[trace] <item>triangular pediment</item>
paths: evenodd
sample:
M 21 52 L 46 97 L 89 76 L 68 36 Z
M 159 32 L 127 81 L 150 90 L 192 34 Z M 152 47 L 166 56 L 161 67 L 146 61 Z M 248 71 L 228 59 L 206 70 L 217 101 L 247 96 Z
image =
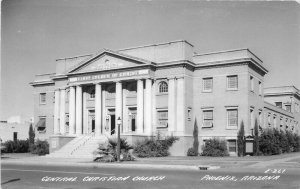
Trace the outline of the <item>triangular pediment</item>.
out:
M 69 71 L 69 73 L 81 73 L 86 72 L 99 71 L 124 68 L 150 64 L 150 62 L 125 55 L 110 51 L 107 51 L 107 50 L 100 53 L 81 63 Z

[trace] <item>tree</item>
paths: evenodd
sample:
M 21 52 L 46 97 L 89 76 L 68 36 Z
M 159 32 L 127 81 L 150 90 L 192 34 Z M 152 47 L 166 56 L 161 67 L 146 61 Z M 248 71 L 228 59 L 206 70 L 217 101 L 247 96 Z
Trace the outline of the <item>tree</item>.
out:
M 253 151 L 255 156 L 259 155 L 259 135 L 258 124 L 257 119 L 255 119 L 254 132 L 254 147 Z
M 244 147 L 245 143 L 244 145 L 244 137 L 245 133 L 244 128 L 244 124 L 242 120 L 238 134 L 237 140 L 238 150 L 238 156 L 244 156 L 244 151 L 245 153 Z
M 34 144 L 35 138 L 35 133 L 33 129 L 32 123 L 31 122 L 29 129 L 29 145 Z
M 194 127 L 193 136 L 194 138 L 193 147 L 197 155 L 199 152 L 198 148 L 199 148 L 198 133 L 198 129 L 197 120 L 195 119 Z

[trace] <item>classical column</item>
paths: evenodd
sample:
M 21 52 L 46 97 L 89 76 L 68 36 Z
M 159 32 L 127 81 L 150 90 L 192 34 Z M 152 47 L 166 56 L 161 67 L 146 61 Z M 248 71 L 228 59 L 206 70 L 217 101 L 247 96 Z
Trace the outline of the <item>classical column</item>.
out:
M 145 94 L 145 132 L 150 135 L 152 134 L 152 80 L 150 79 L 146 79 Z
M 66 118 L 65 113 L 65 89 L 61 89 L 60 92 L 60 132 L 61 134 L 65 134 L 65 116 Z
M 177 131 L 182 133 L 183 134 L 185 126 L 186 110 L 187 112 L 185 105 L 185 90 L 186 92 L 185 86 L 185 82 L 184 78 L 178 78 L 177 83 L 177 118 Z
M 143 80 L 137 80 L 137 127 L 136 129 L 137 133 L 143 133 L 143 129 L 144 115 L 144 103 L 143 84 Z
M 103 134 L 107 132 L 109 132 L 109 131 L 108 129 L 107 131 L 105 130 L 109 128 L 108 121 L 105 119 L 107 119 L 106 104 L 106 91 L 102 86 L 102 132 Z
M 176 91 L 175 82 L 175 78 L 170 78 L 168 84 L 168 128 L 170 132 L 174 132 L 176 129 L 176 116 L 179 116 L 177 115 L 176 114 Z
M 81 135 L 82 133 L 82 87 L 80 86 L 76 86 L 76 133 L 77 135 Z
M 83 87 L 82 89 L 82 133 L 84 134 L 88 134 L 89 127 L 90 125 L 88 123 L 88 111 L 84 111 L 86 110 L 87 96 L 87 91 L 83 90 Z
M 55 90 L 55 94 L 53 95 L 55 95 L 54 110 L 54 134 L 58 134 L 60 132 L 59 125 L 59 119 L 60 115 L 59 111 L 60 107 L 59 109 L 60 99 L 60 92 L 59 90 Z
M 97 83 L 95 86 L 95 134 L 96 136 L 100 135 L 101 131 L 101 117 L 102 119 L 101 103 L 102 99 L 101 98 L 102 89 L 101 84 Z
M 72 135 L 75 133 L 75 123 L 76 123 L 75 119 L 76 115 L 75 117 L 76 112 L 75 105 L 75 88 L 76 87 L 72 86 L 70 88 L 69 96 L 70 94 L 69 99 L 69 134 Z
M 126 104 L 127 102 L 126 103 L 127 95 L 127 90 L 126 86 L 127 85 L 123 86 L 122 93 L 122 107 L 123 111 L 122 109 L 123 114 L 122 112 L 123 117 L 122 122 L 122 128 L 121 132 L 123 133 L 124 132 L 128 132 L 128 109 L 126 105 L 128 104 Z
M 153 81 L 152 90 L 152 127 L 153 131 L 152 129 L 152 133 L 153 135 L 156 131 L 157 121 L 157 116 L 156 101 L 157 85 L 157 81 L 155 80 Z
M 116 112 L 115 120 L 116 118 L 115 122 L 116 124 L 115 131 L 116 129 L 116 134 L 118 134 L 119 130 L 118 131 L 117 119 L 120 117 L 123 121 L 122 112 L 122 84 L 119 80 L 117 83 L 116 81 L 116 90 L 115 107 L 115 114 Z

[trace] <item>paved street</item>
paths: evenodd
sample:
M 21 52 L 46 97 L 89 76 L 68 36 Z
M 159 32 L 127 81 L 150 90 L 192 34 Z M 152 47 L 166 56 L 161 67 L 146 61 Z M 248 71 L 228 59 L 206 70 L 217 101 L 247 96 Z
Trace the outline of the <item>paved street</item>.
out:
M 173 188 L 254 188 L 272 188 L 285 189 L 292 188 L 299 189 L 300 185 L 300 174 L 299 169 L 288 168 L 280 171 L 284 173 L 270 173 L 274 170 L 268 170 L 268 168 L 225 168 L 213 170 L 183 170 L 161 169 L 156 169 L 113 167 L 109 168 L 89 167 L 42 165 L 24 165 L 2 164 L 2 177 L 1 184 L 2 188 L 14 189 L 25 188 L 84 188 L 95 189 L 118 188 L 144 188 L 164 188 L 168 189 Z M 254 180 L 252 179 L 271 179 L 269 180 Z M 250 178 L 244 176 L 256 176 Z M 217 181 L 212 179 L 219 179 Z M 269 173 L 263 173 L 267 171 Z

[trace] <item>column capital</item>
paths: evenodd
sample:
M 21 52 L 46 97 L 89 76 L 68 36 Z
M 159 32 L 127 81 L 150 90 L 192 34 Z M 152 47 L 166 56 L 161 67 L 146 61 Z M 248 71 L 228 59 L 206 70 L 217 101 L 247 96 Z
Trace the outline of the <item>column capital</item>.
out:
M 175 79 L 174 80 L 178 77 L 173 76 L 171 77 L 167 77 L 168 81 L 169 80 Z
M 95 82 L 92 84 L 97 85 L 102 85 L 104 83 L 100 82 Z

